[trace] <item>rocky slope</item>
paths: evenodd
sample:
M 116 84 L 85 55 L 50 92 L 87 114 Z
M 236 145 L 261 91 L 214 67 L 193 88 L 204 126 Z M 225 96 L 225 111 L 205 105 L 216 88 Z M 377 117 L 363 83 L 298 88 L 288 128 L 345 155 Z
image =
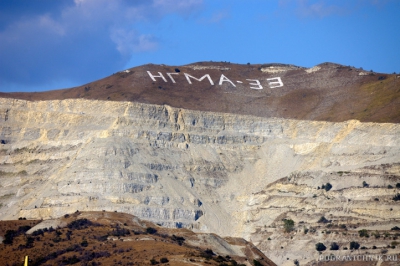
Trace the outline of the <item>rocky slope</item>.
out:
M 0 233 L 6 228 L 6 237 L 4 245 L 0 246 L 0 264 L 5 265 L 20 265 L 23 258 L 28 255 L 31 262 L 29 265 L 154 265 L 172 265 L 176 266 L 191 265 L 252 265 L 256 261 L 266 266 L 272 266 L 276 265 L 254 246 L 243 239 L 237 238 L 222 238 L 214 234 L 197 234 L 185 229 L 167 229 L 127 214 L 104 212 L 77 212 L 56 219 L 43 221 L 29 221 L 21 220 L 9 222 L 0 220 Z
M 336 123 L 323 121 L 309 121 L 201 111 L 135 102 L 125 102 L 75 99 L 32 102 L 9 98 L 0 98 L 0 177 L 1 219 L 16 219 L 21 216 L 30 219 L 49 219 L 77 211 L 111 211 L 126 212 L 167 227 L 185 227 L 200 232 L 214 232 L 224 236 L 242 237 L 253 242 L 270 258 L 279 265 L 293 265 L 293 260 L 298 259 L 303 264 L 317 259 L 316 242 L 336 241 L 343 245 L 349 240 L 343 236 L 322 233 L 322 226 L 318 221 L 323 215 L 334 227 L 344 223 L 356 233 L 359 228 L 386 231 L 399 224 L 400 208 L 395 198 L 399 190 L 395 185 L 400 182 L 400 125 L 392 123 L 364 123 L 354 120 Z M 292 219 L 295 223 L 294 230 L 285 234 L 282 219 Z M 329 191 L 320 188 L 328 183 L 333 186 Z M 313 229 L 307 234 L 302 233 L 304 228 Z

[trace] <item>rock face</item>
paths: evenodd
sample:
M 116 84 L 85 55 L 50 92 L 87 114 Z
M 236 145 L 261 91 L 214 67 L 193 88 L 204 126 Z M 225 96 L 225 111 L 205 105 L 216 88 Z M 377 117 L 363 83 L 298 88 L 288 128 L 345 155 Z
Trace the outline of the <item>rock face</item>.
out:
M 0 98 L 0 177 L 1 219 L 16 219 L 21 216 L 30 219 L 44 219 L 57 217 L 76 211 L 111 211 L 126 212 L 167 227 L 183 227 L 202 232 L 214 232 L 224 236 L 242 237 L 253 242 L 269 257 L 279 265 L 286 260 L 285 253 L 278 248 L 282 246 L 296 250 L 316 237 L 295 242 L 288 240 L 281 231 L 282 219 L 289 218 L 304 226 L 316 224 L 321 215 L 338 222 L 344 221 L 356 225 L 372 226 L 378 222 L 389 227 L 399 222 L 400 208 L 392 199 L 399 190 L 387 188 L 400 182 L 400 125 L 387 123 L 364 123 L 354 120 L 339 123 L 282 119 L 180 109 L 164 105 L 75 99 L 31 102 L 23 100 Z M 332 185 L 331 190 L 317 189 L 328 183 Z

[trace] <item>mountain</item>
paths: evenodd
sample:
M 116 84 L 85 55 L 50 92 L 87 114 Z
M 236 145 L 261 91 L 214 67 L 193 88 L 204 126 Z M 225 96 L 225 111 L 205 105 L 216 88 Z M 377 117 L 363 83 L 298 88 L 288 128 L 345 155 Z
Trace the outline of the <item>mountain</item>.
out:
M 200 62 L 178 67 L 162 65 L 145 65 L 125 70 L 103 79 L 85 85 L 70 89 L 32 93 L 0 93 L 0 97 L 34 100 L 92 99 L 97 100 L 126 101 L 164 105 L 180 108 L 203 111 L 207 111 L 293 119 L 341 122 L 354 119 L 364 122 L 381 122 L 400 123 L 400 76 L 393 74 L 384 74 L 331 63 L 325 63 L 309 68 L 281 64 L 243 65 L 224 63 Z
M 147 65 L 123 71 L 101 80 L 75 88 L 50 92 L 2 94 L 0 100 L 0 216 L 1 220 L 32 219 L 52 219 L 77 211 L 97 211 L 124 212 L 168 228 L 184 228 L 203 233 L 215 233 L 224 237 L 239 237 L 251 242 L 270 259 L 279 265 L 292 265 L 297 260 L 301 265 L 317 263 L 320 254 L 315 245 L 320 243 L 328 248 L 322 254 L 350 254 L 350 242 L 356 242 L 370 254 L 395 254 L 400 214 L 400 142 L 399 107 L 400 79 L 395 75 L 373 73 L 329 63 L 316 66 L 310 69 L 280 64 L 256 65 L 237 65 L 225 63 L 197 63 L 178 67 Z M 334 242 L 341 248 L 337 251 L 328 249 Z

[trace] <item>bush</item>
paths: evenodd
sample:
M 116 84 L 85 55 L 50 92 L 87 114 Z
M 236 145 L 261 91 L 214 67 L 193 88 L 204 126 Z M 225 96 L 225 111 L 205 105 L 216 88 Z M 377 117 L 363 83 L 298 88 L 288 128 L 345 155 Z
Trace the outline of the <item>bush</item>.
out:
M 398 226 L 394 226 L 396 227 L 391 228 L 391 230 L 398 231 L 400 231 L 400 228 Z
M 316 246 L 316 250 L 318 251 L 322 251 L 326 250 L 326 246 L 322 243 L 317 243 Z
M 87 219 L 85 217 L 84 219 L 80 219 L 73 221 L 66 226 L 70 229 L 75 229 L 79 230 L 87 227 L 93 225 L 93 223 Z
M 399 201 L 400 199 L 400 193 L 397 194 L 397 195 L 393 197 L 394 202 L 395 201 Z
M 388 185 L 388 189 L 393 189 L 393 186 L 392 185 Z
M 160 262 L 163 263 L 167 263 L 170 261 L 166 258 L 164 257 L 160 259 Z
M 256 266 L 263 266 L 260 262 L 254 259 L 253 261 L 253 265 Z
M 332 185 L 329 183 L 328 182 L 325 186 L 325 190 L 328 191 L 332 188 Z
M 185 238 L 173 235 L 172 238 L 173 241 L 175 241 L 181 246 L 185 240 Z
M 358 231 L 359 232 L 359 236 L 361 237 L 365 237 L 368 238 L 369 236 L 368 231 L 366 229 L 363 229 Z
M 351 250 L 355 249 L 359 249 L 360 245 L 358 242 L 353 241 L 351 242 L 350 243 L 350 248 Z
M 87 240 L 83 240 L 80 245 L 83 247 L 87 247 L 88 245 L 88 244 Z
M 294 221 L 290 219 L 284 219 L 284 228 L 285 232 L 289 232 L 293 230 L 294 226 Z
M 396 188 L 400 188 L 400 183 L 396 183 Z
M 331 245 L 330 250 L 339 250 L 339 245 L 335 242 L 334 241 Z
M 154 234 L 158 232 L 157 231 L 155 228 L 149 227 L 146 229 L 146 232 L 150 234 Z
M 3 237 L 5 237 L 3 241 L 3 244 L 10 245 L 14 244 L 13 243 L 13 238 L 17 236 L 17 232 L 14 230 L 7 230 L 5 236 Z
M 151 259 L 150 261 L 151 265 L 156 265 L 160 263 L 154 259 Z
M 323 216 L 318 220 L 318 223 L 329 223 L 330 221 Z
M 362 183 L 363 187 L 369 187 L 369 185 L 366 181 L 362 181 L 364 182 Z

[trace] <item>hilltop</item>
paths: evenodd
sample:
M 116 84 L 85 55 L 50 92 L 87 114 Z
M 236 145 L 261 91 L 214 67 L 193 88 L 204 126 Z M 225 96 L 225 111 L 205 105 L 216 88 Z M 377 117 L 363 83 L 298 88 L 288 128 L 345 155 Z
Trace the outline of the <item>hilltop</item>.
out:
M 106 78 L 73 88 L 60 90 L 32 93 L 0 93 L 0 97 L 30 100 L 32 101 L 45 100 L 83 99 L 117 101 L 127 101 L 163 105 L 194 110 L 251 115 L 263 117 L 278 117 L 291 119 L 329 121 L 338 122 L 354 119 L 364 122 L 381 122 L 400 123 L 400 76 L 393 74 L 385 74 L 332 63 L 325 63 L 309 68 L 283 64 L 243 65 L 220 62 L 200 62 L 182 66 L 154 65 L 150 64 L 132 68 L 116 73 Z

